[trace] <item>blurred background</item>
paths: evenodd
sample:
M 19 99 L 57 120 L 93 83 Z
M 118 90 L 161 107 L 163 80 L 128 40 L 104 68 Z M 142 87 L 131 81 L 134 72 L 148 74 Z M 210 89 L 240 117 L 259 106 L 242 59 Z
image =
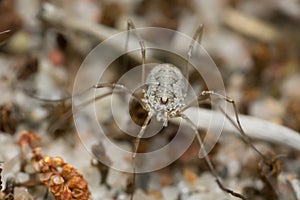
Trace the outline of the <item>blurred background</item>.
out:
M 76 73 L 84 59 L 93 48 L 108 37 L 127 29 L 127 22 L 130 18 L 137 27 L 161 27 L 179 31 L 191 36 L 200 24 L 204 24 L 202 44 L 219 68 L 225 84 L 227 95 L 236 101 L 240 113 L 266 120 L 285 126 L 299 133 L 300 129 L 300 37 L 300 0 L 161 0 L 48 0 L 0 0 L 0 31 L 11 30 L 0 35 L 0 86 L 1 90 L 0 107 L 0 159 L 8 163 L 4 171 L 21 182 L 19 173 L 28 176 L 29 172 L 11 168 L 16 161 L 16 157 L 20 151 L 16 142 L 21 130 L 28 129 L 37 133 L 44 141 L 41 145 L 44 151 L 53 156 L 62 156 L 85 174 L 90 185 L 93 199 L 126 199 L 131 192 L 126 191 L 131 175 L 111 170 L 105 173 L 90 165 L 91 160 L 76 138 L 76 131 L 71 129 L 72 119 L 64 120 L 61 124 L 56 123 L 64 114 L 70 112 L 71 102 L 47 102 L 47 100 L 64 98 L 71 94 Z M 291 192 L 295 190 L 287 180 L 288 174 L 296 178 L 300 171 L 299 152 L 290 148 L 261 141 L 254 141 L 262 150 L 285 154 L 280 175 L 271 180 L 266 180 L 256 171 L 258 159 L 239 138 L 230 135 L 226 138 L 222 137 L 220 143 L 211 155 L 218 172 L 228 185 L 240 192 L 245 193 L 253 199 L 280 199 L 279 191 L 284 194 L 285 199 L 300 199 Z M 180 160 L 161 171 L 138 175 L 136 199 L 219 199 L 223 197 L 231 198 L 218 189 L 204 162 L 197 160 L 198 147 L 195 143 Z M 129 57 L 125 66 L 118 62 L 114 63 L 112 68 L 105 77 L 108 82 L 113 82 L 138 62 Z M 118 142 L 125 142 L 129 149 L 133 138 L 120 136 L 117 132 L 113 137 Z M 133 111 L 139 125 L 145 114 L 133 105 Z M 26 190 L 22 195 L 27 195 L 26 199 L 37 198 L 40 193 Z M 105 122 L 109 130 L 118 132 L 108 116 Z M 190 73 L 191 82 L 199 84 L 197 75 Z M 171 124 L 169 128 L 171 132 L 177 125 Z M 75 161 L 73 157 L 75 152 L 80 159 Z M 140 151 L 145 151 L 146 145 L 142 144 Z M 175 42 L 176 38 L 169 38 L 170 42 Z M 276 170 L 271 168 L 273 176 Z M 114 156 L 112 151 L 109 156 Z

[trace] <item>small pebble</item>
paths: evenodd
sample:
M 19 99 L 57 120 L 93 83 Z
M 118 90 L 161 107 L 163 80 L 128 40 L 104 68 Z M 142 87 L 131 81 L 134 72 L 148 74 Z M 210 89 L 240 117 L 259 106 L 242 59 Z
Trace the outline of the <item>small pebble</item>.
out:
M 281 102 L 273 98 L 269 97 L 266 97 L 268 98 L 258 100 L 252 103 L 249 108 L 250 115 L 261 118 L 267 120 L 277 122 L 281 119 L 283 114 L 284 114 L 284 108 Z
M 162 190 L 162 196 L 164 200 L 177 200 L 179 195 L 179 192 L 177 188 L 172 186 L 168 186 L 170 187 L 164 187 Z
M 237 160 L 230 160 L 227 165 L 228 171 L 229 176 L 234 177 L 238 175 L 240 173 L 241 169 L 241 165 L 239 161 Z
M 34 199 L 30 194 L 28 191 L 29 190 L 23 187 L 15 187 L 14 190 L 14 200 L 34 200 Z
M 25 173 L 21 172 L 19 172 L 16 176 L 16 181 L 22 183 L 22 182 L 26 182 L 29 181 L 29 175 Z
M 28 33 L 24 31 L 20 31 L 20 32 L 15 33 L 11 38 L 8 43 L 8 47 L 12 52 L 17 53 L 24 53 L 28 51 L 30 46 L 30 37 Z
M 139 188 L 134 194 L 133 200 L 155 200 L 155 198 L 147 195 L 141 190 Z
M 64 56 L 62 52 L 60 50 L 56 49 L 52 49 L 49 53 L 48 55 L 48 59 L 49 59 L 52 65 L 57 66 L 61 66 L 64 62 Z
M 299 87 L 300 83 L 300 74 L 295 74 L 290 76 L 285 80 L 284 80 L 281 86 L 281 92 L 283 97 L 286 98 L 292 98 L 300 100 L 300 91 L 298 87 Z
M 184 174 L 184 178 L 189 184 L 193 184 L 196 180 L 197 178 L 197 174 L 191 170 L 189 169 L 184 169 L 183 176 Z

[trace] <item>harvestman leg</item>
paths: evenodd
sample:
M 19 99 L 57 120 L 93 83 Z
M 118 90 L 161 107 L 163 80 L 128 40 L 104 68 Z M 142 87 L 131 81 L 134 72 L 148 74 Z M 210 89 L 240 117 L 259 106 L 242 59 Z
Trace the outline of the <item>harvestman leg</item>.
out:
M 133 96 L 134 99 L 135 97 L 135 101 L 136 100 L 141 104 L 144 109 L 145 109 L 145 105 L 144 104 L 140 99 L 138 96 L 137 96 L 130 90 L 123 85 L 114 83 L 100 83 L 93 86 L 94 89 L 95 87 L 95 89 L 108 87 L 114 89 L 118 89 Z
M 131 95 L 144 107 L 144 103 L 131 91 L 123 85 L 122 84 L 110 83 L 98 83 L 74 95 L 68 96 L 64 98 L 58 99 L 47 99 L 36 96 L 33 92 L 25 89 L 27 95 L 35 99 L 45 102 L 53 103 L 57 102 L 61 102 L 69 100 L 75 97 L 82 96 L 88 92 L 93 89 L 98 89 L 107 87 L 108 88 L 117 89 L 122 91 Z M 89 102 L 91 103 L 93 100 L 97 100 L 101 98 L 97 97 L 95 98 L 97 99 L 91 99 Z M 110 94 L 112 94 L 111 92 Z
M 144 42 L 141 38 L 139 34 L 136 32 L 134 32 L 134 33 L 139 41 L 139 44 L 141 48 L 142 62 L 142 78 L 141 80 L 143 84 L 145 81 L 145 64 L 146 54 L 146 50 Z M 136 28 L 133 22 L 129 19 L 128 18 L 127 25 L 127 36 L 126 40 L 125 49 L 127 52 L 129 39 L 130 32 L 131 30 L 135 30 Z
M 104 88 L 106 87 L 114 89 L 119 89 L 116 91 L 110 91 L 108 92 L 95 97 L 80 104 L 76 109 L 79 110 L 84 107 L 95 101 L 99 100 L 114 93 L 119 93 L 121 92 L 130 94 L 136 100 L 141 104 L 143 108 L 145 107 L 143 102 L 134 94 L 128 89 L 124 86 L 120 84 L 110 83 L 100 83 L 92 86 L 92 87 L 85 90 L 84 91 L 74 95 L 75 96 L 79 96 L 85 94 L 87 91 L 93 89 L 91 88 L 97 89 Z M 62 116 L 61 116 L 59 120 L 49 128 L 49 132 L 51 133 L 55 131 L 59 126 L 74 114 L 75 114 L 72 109 L 71 111 L 67 112 Z M 59 100 L 45 100 L 38 97 L 32 97 L 42 101 L 52 102 L 54 103 L 59 102 Z M 67 97 L 60 100 L 61 101 L 64 101 L 73 97 L 71 96 L 72 97 Z
M 190 81 L 189 80 L 189 73 L 190 61 L 194 47 L 196 41 L 198 40 L 199 45 L 201 42 L 202 37 L 203 33 L 204 26 L 202 23 L 197 29 L 193 36 L 193 39 L 190 44 L 189 47 L 187 54 L 187 62 L 185 70 L 185 75 L 184 73 L 187 83 Z M 187 92 L 188 85 L 188 84 L 187 84 L 185 89 L 186 89 Z
M 241 125 L 238 114 L 238 111 L 234 100 L 228 97 L 221 94 L 217 93 L 213 91 L 202 91 L 201 95 L 205 95 L 207 94 L 216 96 L 226 101 L 231 104 L 232 104 L 234 110 L 236 123 L 235 121 L 227 114 L 221 106 L 219 106 L 219 108 L 221 111 L 236 129 L 238 130 L 242 137 L 243 141 L 253 149 L 262 159 L 264 163 L 268 163 L 271 162 L 272 164 L 272 159 L 266 156 L 259 151 L 252 143 L 250 139 L 246 134 Z M 271 182 L 268 176 L 266 176 L 267 179 L 272 188 L 278 197 L 280 196 L 280 191 L 279 193 L 276 189 L 276 186 Z
M 204 152 L 204 157 L 208 165 L 210 170 L 215 178 L 217 183 L 219 187 L 219 188 L 228 193 L 232 195 L 233 196 L 237 197 L 241 199 L 246 200 L 246 198 L 242 195 L 227 188 L 222 184 L 222 182 L 214 168 L 211 161 L 207 155 L 207 153 L 204 146 L 203 142 L 201 138 L 198 130 L 196 125 L 184 114 L 180 114 L 179 118 L 180 117 L 186 121 L 193 129 L 198 140 L 200 147 Z
M 244 141 L 259 154 L 262 158 L 264 160 L 268 159 L 252 144 L 250 138 L 247 136 L 242 127 L 239 119 L 238 112 L 236 105 L 234 100 L 221 94 L 217 93 L 213 91 L 203 91 L 202 90 L 201 95 L 205 95 L 210 94 L 208 95 L 213 95 L 222 99 L 226 101 L 232 105 L 234 110 L 235 115 L 236 123 L 233 121 L 231 117 L 229 117 L 227 113 L 219 106 L 219 108 L 221 111 L 226 117 L 239 131 Z
M 145 121 L 144 122 L 142 127 L 135 141 L 132 155 L 133 169 L 133 188 L 130 199 L 132 200 L 134 195 L 135 186 L 136 166 L 135 160 L 140 140 L 143 136 L 149 122 L 152 117 L 152 115 L 148 113 L 148 115 Z M 136 32 L 134 32 L 136 36 L 139 41 L 140 49 L 141 47 L 142 63 L 142 77 L 141 79 L 143 85 L 145 82 L 145 66 L 146 54 L 146 50 L 144 42 L 141 38 L 140 35 Z M 128 49 L 129 35 L 131 30 L 135 30 L 136 28 L 133 22 L 129 19 L 127 23 L 127 37 L 125 47 L 126 51 Z M 141 103 L 143 106 L 146 111 L 148 109 L 145 109 L 144 103 Z
M 235 123 L 231 117 L 229 117 L 227 113 L 219 106 L 219 108 L 221 111 L 237 130 L 239 130 L 240 133 L 244 142 L 248 144 L 253 150 L 257 152 L 257 153 L 264 161 L 271 160 L 265 156 L 252 144 L 250 139 L 245 133 L 242 127 L 240 122 L 236 105 L 233 99 L 230 98 L 220 94 L 213 91 L 203 91 L 200 95 L 205 96 L 206 94 L 213 95 L 214 95 L 222 99 L 223 99 L 229 103 L 231 103 L 234 109 L 236 121 L 238 123 Z M 188 55 L 187 64 L 186 66 L 185 77 L 188 82 L 189 76 L 189 71 L 190 61 L 195 43 L 198 37 L 198 42 L 201 43 L 201 40 L 203 32 L 203 25 L 200 25 L 196 31 L 190 44 L 187 55 Z M 225 188 L 220 184 L 222 182 L 218 182 L 218 184 L 221 188 Z M 183 110 L 187 109 L 190 106 L 186 106 Z M 188 105 L 192 105 L 193 101 L 188 104 Z M 274 191 L 278 194 L 276 190 L 274 188 Z M 207 154 L 205 151 L 205 155 Z M 192 124 L 191 121 L 190 124 Z M 210 167 L 211 168 L 212 164 Z
M 143 136 L 150 120 L 151 120 L 152 116 L 151 114 L 148 114 L 147 118 L 145 120 L 137 137 L 134 144 L 134 150 L 132 154 L 133 170 L 133 184 L 132 182 L 133 187 L 133 191 L 132 191 L 130 199 L 133 200 L 135 184 L 136 169 L 136 165 L 135 161 L 137 152 L 139 146 L 140 140 Z

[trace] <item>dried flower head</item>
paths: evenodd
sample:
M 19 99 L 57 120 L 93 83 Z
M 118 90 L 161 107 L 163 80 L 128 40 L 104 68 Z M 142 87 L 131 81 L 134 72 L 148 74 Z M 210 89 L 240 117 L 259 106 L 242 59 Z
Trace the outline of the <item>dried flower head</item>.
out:
M 36 148 L 32 150 L 33 155 L 32 160 L 34 168 L 40 175 L 40 181 L 49 188 L 50 192 L 53 194 L 56 200 L 78 199 L 83 200 L 88 200 L 90 195 L 90 191 L 88 189 L 88 185 L 86 181 L 82 175 L 71 165 L 64 162 L 62 158 L 58 157 L 52 157 L 46 156 L 41 154 L 40 148 Z
M 40 148 L 35 148 L 40 140 L 40 138 L 35 134 L 31 132 L 27 131 L 23 131 L 20 138 L 18 142 L 21 148 L 24 161 L 26 159 L 27 159 L 29 154 L 28 149 L 30 149 L 32 153 L 31 160 L 34 170 L 40 174 L 40 180 L 49 190 L 54 196 L 56 200 L 66 200 L 70 199 L 74 200 L 76 199 L 85 200 L 89 200 L 90 192 L 88 189 L 88 185 L 83 176 L 71 165 L 65 162 L 62 158 L 58 157 L 52 157 L 43 155 Z

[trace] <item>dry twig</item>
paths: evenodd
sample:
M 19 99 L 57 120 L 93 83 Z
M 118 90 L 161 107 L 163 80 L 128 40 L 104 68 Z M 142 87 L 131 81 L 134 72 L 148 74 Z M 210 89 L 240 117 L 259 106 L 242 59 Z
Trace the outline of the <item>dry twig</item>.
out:
M 286 127 L 282 126 L 263 120 L 254 117 L 243 115 L 239 115 L 241 123 L 246 133 L 249 137 L 270 142 L 275 143 L 282 145 L 288 146 L 300 151 L 300 137 L 299 133 L 293 130 Z M 222 113 L 205 109 L 199 108 L 191 108 L 187 110 L 186 109 L 185 114 L 201 129 L 207 129 L 210 125 L 210 121 L 213 115 L 222 115 Z M 230 132 L 238 134 L 238 130 L 227 120 L 224 121 L 223 132 Z

